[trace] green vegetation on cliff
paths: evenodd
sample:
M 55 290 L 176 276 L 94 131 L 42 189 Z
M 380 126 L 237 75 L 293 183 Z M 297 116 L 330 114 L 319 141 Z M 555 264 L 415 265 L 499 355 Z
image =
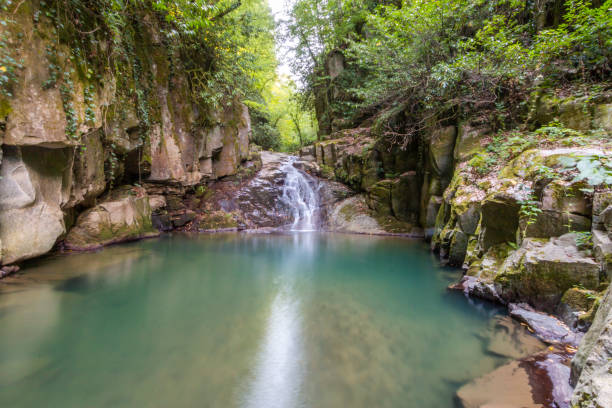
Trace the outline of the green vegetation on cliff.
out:
M 379 134 L 404 144 L 433 123 L 443 123 L 472 115 L 484 116 L 498 128 L 510 125 L 526 114 L 528 93 L 537 86 L 557 86 L 573 82 L 586 83 L 609 80 L 612 43 L 612 0 L 566 0 L 530 1 L 506 0 L 415 0 L 411 1 L 371 0 L 299 0 L 293 9 L 290 30 L 298 40 L 296 65 L 310 93 L 315 97 L 322 135 L 326 135 L 341 128 L 354 127 L 374 116 L 374 125 Z

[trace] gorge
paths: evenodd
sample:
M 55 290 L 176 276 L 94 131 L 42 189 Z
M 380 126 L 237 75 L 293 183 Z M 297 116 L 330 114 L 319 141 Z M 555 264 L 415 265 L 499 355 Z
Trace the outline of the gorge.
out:
M 0 0 L 0 402 L 1 406 L 358 407 L 503 407 L 612 408 L 612 86 L 610 82 L 611 1 L 542 1 L 295 1 L 283 22 L 274 23 L 266 1 Z M 296 81 L 278 74 L 274 32 L 293 47 Z

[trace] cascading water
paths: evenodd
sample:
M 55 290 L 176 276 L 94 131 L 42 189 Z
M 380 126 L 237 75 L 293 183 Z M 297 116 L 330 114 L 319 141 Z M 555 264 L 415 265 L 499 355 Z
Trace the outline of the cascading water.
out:
M 290 207 L 293 217 L 293 223 L 290 228 L 295 231 L 314 231 L 316 228 L 316 216 L 318 209 L 318 195 L 313 187 L 316 183 L 313 178 L 294 167 L 295 157 L 290 157 L 283 165 L 281 169 L 286 175 L 283 187 L 281 200 Z

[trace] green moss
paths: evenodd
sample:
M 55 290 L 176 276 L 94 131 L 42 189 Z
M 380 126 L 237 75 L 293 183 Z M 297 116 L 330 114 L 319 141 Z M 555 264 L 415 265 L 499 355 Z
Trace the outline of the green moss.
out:
M 321 176 L 324 178 L 332 180 L 335 179 L 335 174 L 334 169 L 330 166 L 323 164 L 320 166 L 321 172 Z
M 11 113 L 12 109 L 9 100 L 1 95 L 0 96 L 0 122 Z
M 237 214 L 233 212 L 229 213 L 221 211 L 215 211 L 202 215 L 198 222 L 198 230 L 209 231 L 227 229 L 234 229 L 238 227 Z

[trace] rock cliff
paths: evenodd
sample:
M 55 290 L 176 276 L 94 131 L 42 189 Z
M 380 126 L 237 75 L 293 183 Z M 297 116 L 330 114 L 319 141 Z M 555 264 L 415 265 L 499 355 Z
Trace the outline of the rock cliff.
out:
M 360 194 L 335 206 L 331 227 L 345 228 L 348 219 L 370 219 L 359 232 L 376 234 L 398 232 L 410 234 L 420 231 L 444 263 L 464 269 L 465 275 L 456 287 L 470 295 L 509 305 L 521 303 L 556 316 L 574 331 L 588 331 L 572 364 L 572 379 L 577 388 L 571 403 L 578 407 L 610 406 L 609 373 L 610 350 L 609 283 L 612 276 L 612 227 L 612 95 L 609 90 L 577 97 L 563 89 L 534 91 L 527 104 L 530 108 L 523 122 L 511 130 L 495 130 L 482 118 L 467 117 L 460 121 L 426 128 L 417 140 L 398 146 L 377 136 L 373 127 L 337 131 L 311 147 L 302 149 L 301 156 L 318 162 L 324 176 L 344 183 Z M 474 403 L 471 387 L 460 396 L 466 407 Z M 573 356 L 564 351 L 555 354 L 563 367 Z M 517 363 L 523 367 L 544 357 L 535 356 Z M 564 390 L 565 400 L 561 406 L 569 406 L 568 392 Z M 492 396 L 490 403 L 503 401 Z M 483 379 L 483 384 L 497 377 Z
M 6 265 L 45 254 L 67 236 L 66 247 L 87 248 L 150 233 L 151 213 L 145 192 L 136 187 L 134 196 L 115 193 L 126 189 L 122 185 L 138 184 L 154 192 L 167 185 L 180 190 L 196 189 L 220 178 L 235 175 L 249 156 L 250 120 L 248 110 L 238 99 L 228 95 L 218 109 L 205 109 L 195 101 L 189 80 L 172 43 L 161 34 L 162 24 L 159 16 L 143 11 L 131 24 L 123 37 L 132 39 L 132 54 L 122 54 L 110 38 L 90 36 L 72 38 L 63 31 L 52 9 L 44 2 L 26 0 L 13 12 L 4 11 L 0 18 L 8 24 L 3 27 L 3 67 L 11 72 L 10 81 L 4 82 L 0 98 L 0 264 Z M 107 220 L 105 214 L 116 210 L 123 215 Z M 134 219 L 139 219 L 134 232 Z

